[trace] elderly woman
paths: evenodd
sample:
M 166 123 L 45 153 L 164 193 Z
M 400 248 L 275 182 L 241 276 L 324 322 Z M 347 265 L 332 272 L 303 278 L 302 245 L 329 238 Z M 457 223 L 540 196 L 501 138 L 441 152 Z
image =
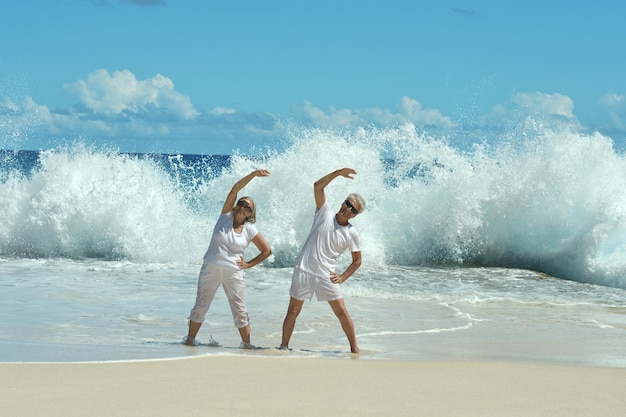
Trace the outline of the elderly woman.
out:
M 243 197 L 237 200 L 238 193 L 243 188 L 255 177 L 263 177 L 271 175 L 267 170 L 260 169 L 252 172 L 238 181 L 229 192 L 226 199 L 220 216 L 214 228 L 211 240 L 199 275 L 196 302 L 190 313 L 188 335 L 184 338 L 183 343 L 192 346 L 198 345 L 196 336 L 203 322 L 218 288 L 222 284 L 229 302 L 235 325 L 239 331 L 241 338 L 240 348 L 247 349 L 255 348 L 250 342 L 251 331 L 245 301 L 245 277 L 244 270 L 252 267 L 262 262 L 271 255 L 271 250 L 269 245 L 254 225 L 256 218 L 256 207 L 252 197 Z M 261 253 L 251 260 L 245 261 L 242 253 L 248 246 L 251 241 Z M 210 344 L 218 345 L 212 338 Z

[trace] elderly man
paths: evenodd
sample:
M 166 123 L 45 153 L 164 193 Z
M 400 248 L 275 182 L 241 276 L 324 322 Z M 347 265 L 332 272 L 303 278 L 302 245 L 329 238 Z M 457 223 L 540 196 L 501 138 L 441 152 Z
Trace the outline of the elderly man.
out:
M 350 179 L 356 172 L 350 168 L 344 168 L 331 172 L 314 183 L 314 191 L 316 210 L 312 227 L 298 258 L 294 269 L 290 291 L 290 301 L 283 326 L 281 349 L 288 349 L 289 342 L 295 327 L 295 323 L 305 300 L 311 300 L 314 293 L 319 301 L 327 301 L 340 322 L 349 342 L 352 353 L 359 353 L 353 321 L 346 308 L 340 285 L 348 279 L 361 266 L 361 251 L 358 233 L 349 221 L 365 210 L 365 202 L 359 194 L 350 194 L 342 204 L 338 212 L 334 213 L 326 201 L 325 187 L 339 176 Z M 335 272 L 336 258 L 349 248 L 353 260 L 343 273 L 339 274 Z

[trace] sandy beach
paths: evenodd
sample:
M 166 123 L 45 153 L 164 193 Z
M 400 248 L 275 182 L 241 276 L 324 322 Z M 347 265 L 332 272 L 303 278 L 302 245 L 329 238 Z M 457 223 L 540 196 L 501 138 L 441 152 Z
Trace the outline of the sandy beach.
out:
M 0 415 L 13 417 L 162 416 L 321 416 L 527 416 L 604 416 L 623 416 L 626 409 L 626 369 L 559 366 L 536 364 L 489 362 L 419 362 L 278 357 L 261 357 L 242 354 L 231 356 L 208 356 L 170 360 L 98 363 L 0 363 Z

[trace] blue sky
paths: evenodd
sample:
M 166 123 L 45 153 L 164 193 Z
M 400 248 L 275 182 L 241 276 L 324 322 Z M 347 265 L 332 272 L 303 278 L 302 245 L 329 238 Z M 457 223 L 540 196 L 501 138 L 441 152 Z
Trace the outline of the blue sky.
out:
M 626 139 L 626 7 L 622 1 L 528 1 L 510 2 L 479 0 L 433 1 L 313 1 L 109 0 L 5 0 L 0 19 L 0 148 L 44 149 L 75 140 L 117 146 L 120 150 L 195 153 L 226 153 L 274 142 L 292 122 L 323 127 L 385 126 L 410 123 L 420 130 L 484 129 L 496 119 L 522 113 L 556 117 L 612 137 L 618 142 Z

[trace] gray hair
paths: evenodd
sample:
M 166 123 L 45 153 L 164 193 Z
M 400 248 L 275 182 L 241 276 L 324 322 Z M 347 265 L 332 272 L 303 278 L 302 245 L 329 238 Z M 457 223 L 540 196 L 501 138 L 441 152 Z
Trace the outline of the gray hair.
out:
M 365 211 L 366 205 L 364 198 L 359 194 L 357 193 L 350 193 L 347 198 L 356 200 L 359 204 L 361 208 L 360 209 L 359 214 Z

